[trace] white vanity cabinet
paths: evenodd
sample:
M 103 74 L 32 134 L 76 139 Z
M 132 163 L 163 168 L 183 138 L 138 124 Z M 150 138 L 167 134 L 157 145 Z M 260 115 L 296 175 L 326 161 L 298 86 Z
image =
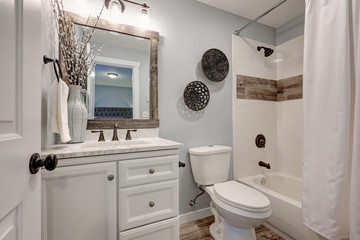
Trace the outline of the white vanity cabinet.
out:
M 178 148 L 154 151 L 113 154 L 97 156 L 67 157 L 59 160 L 58 167 L 52 172 L 42 171 L 43 191 L 42 199 L 43 209 L 43 240 L 160 240 L 179 240 L 179 199 Z

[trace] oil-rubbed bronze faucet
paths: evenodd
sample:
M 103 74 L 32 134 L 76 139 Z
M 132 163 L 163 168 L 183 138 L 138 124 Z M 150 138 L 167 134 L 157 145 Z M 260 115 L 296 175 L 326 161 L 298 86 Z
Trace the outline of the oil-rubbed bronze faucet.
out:
M 97 130 L 99 131 L 93 130 L 90 132 L 95 133 L 100 133 L 99 136 L 99 137 L 98 141 L 101 142 L 105 141 L 104 134 L 103 135 L 103 130 Z
M 119 128 L 117 123 L 114 124 L 113 132 L 113 136 L 111 141 L 119 141 L 117 133 L 117 129 Z
M 271 169 L 270 163 L 266 163 L 262 161 L 259 161 L 258 165 L 262 167 L 266 167 L 267 169 Z
M 131 137 L 130 131 L 131 132 L 135 132 L 138 130 L 127 130 L 126 136 L 125 140 L 132 140 Z

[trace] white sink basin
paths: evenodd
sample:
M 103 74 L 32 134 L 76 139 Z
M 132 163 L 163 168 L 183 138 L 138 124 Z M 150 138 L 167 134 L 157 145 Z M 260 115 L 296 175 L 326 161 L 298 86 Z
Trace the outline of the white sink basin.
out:
M 86 143 L 86 142 L 81 144 L 80 148 L 92 148 L 105 147 L 103 148 L 110 147 L 115 147 L 128 146 L 145 145 L 149 144 L 152 142 L 145 140 L 141 139 L 138 139 L 134 140 L 126 140 L 114 141 L 96 142 L 90 142 Z

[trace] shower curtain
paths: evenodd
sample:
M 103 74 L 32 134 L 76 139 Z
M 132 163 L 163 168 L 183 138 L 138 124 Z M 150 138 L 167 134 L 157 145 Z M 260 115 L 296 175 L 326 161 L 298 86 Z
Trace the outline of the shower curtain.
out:
M 304 72 L 304 93 L 303 97 L 304 105 L 304 138 L 303 161 L 303 220 L 305 224 L 316 232 L 328 239 L 343 239 L 360 240 L 360 234 L 360 80 L 360 34 L 359 30 L 360 12 L 359 0 L 305 0 L 306 4 L 305 17 Z

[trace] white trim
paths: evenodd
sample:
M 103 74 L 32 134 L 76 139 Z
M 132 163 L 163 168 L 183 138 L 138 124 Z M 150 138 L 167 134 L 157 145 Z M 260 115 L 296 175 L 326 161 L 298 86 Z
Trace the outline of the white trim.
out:
M 210 209 L 211 208 L 204 208 L 199 210 L 187 213 L 180 215 L 180 224 L 182 224 L 193 221 L 208 217 L 213 215 Z
M 140 119 L 140 97 L 139 74 L 139 67 L 133 67 L 132 72 L 132 94 L 133 102 L 132 100 L 133 108 L 133 119 Z

